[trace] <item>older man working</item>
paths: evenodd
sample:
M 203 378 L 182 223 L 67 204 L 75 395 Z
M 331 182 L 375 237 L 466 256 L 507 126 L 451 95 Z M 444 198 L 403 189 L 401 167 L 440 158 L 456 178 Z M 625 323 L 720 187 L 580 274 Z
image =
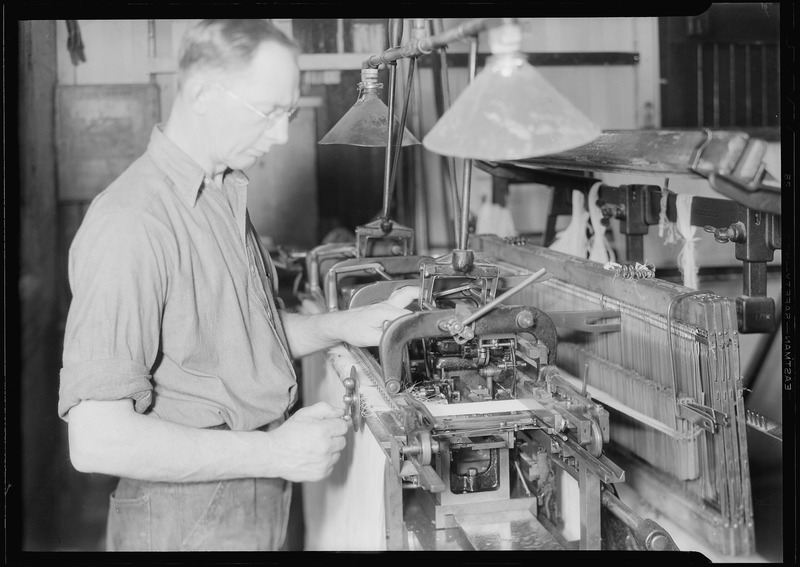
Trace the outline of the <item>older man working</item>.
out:
M 273 297 L 276 280 L 268 255 L 262 255 L 247 210 L 248 179 L 243 173 L 274 145 L 287 142 L 289 118 L 300 96 L 297 46 L 266 20 L 205 20 L 189 31 L 181 48 L 179 89 L 167 124 L 155 127 L 147 151 L 94 200 L 70 249 L 69 275 L 73 293 L 65 339 L 58 414 L 68 421 L 71 460 L 78 470 L 118 476 L 121 480 L 110 501 L 107 544 L 109 550 L 279 549 L 285 537 L 291 482 L 315 481 L 329 474 L 345 444 L 347 426 L 342 409 L 321 403 L 286 414 L 296 399 L 297 386 L 292 359 L 345 341 L 358 346 L 378 345 L 383 323 L 404 314 L 419 290 L 406 287 L 384 303 L 358 309 L 317 315 L 292 314 L 276 308 Z

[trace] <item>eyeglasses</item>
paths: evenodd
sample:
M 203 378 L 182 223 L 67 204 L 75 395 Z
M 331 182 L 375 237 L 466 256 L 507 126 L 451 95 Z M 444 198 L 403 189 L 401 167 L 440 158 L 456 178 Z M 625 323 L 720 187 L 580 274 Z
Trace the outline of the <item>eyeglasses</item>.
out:
M 295 118 L 299 109 L 299 105 L 294 105 L 288 109 L 282 108 L 277 108 L 266 114 L 260 110 L 217 82 L 212 82 L 211 84 L 222 91 L 257 115 L 262 119 L 266 121 L 265 127 L 269 127 L 285 116 L 291 121 Z

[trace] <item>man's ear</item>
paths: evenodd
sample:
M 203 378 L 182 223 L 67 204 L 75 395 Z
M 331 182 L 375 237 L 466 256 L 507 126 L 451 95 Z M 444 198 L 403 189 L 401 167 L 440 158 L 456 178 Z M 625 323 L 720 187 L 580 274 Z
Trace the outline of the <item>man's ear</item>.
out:
M 196 113 L 203 116 L 207 111 L 213 98 L 219 91 L 207 80 L 200 76 L 195 76 L 188 79 L 183 88 L 185 96 L 190 108 Z

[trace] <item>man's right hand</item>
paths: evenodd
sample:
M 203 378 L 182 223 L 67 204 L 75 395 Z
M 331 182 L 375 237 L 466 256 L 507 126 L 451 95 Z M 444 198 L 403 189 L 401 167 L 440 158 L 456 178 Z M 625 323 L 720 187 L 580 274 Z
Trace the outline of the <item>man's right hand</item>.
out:
M 336 408 L 325 402 L 320 402 L 311 406 L 299 409 L 279 427 L 270 433 L 273 439 L 274 445 L 270 459 L 275 459 L 272 465 L 280 471 L 279 477 L 295 482 L 311 482 L 323 479 L 330 475 L 346 444 L 345 437 L 349 427 L 346 421 L 342 419 L 345 410 Z

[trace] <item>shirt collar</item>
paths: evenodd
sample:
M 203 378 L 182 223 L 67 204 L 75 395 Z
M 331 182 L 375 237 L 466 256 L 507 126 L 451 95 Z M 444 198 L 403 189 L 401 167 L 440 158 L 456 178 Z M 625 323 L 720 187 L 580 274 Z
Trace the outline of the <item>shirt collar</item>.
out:
M 190 206 L 194 206 L 205 178 L 205 173 L 201 166 L 197 163 L 164 134 L 161 125 L 156 125 L 153 129 L 147 151 L 155 163 L 171 180 L 180 196 L 185 199 Z

